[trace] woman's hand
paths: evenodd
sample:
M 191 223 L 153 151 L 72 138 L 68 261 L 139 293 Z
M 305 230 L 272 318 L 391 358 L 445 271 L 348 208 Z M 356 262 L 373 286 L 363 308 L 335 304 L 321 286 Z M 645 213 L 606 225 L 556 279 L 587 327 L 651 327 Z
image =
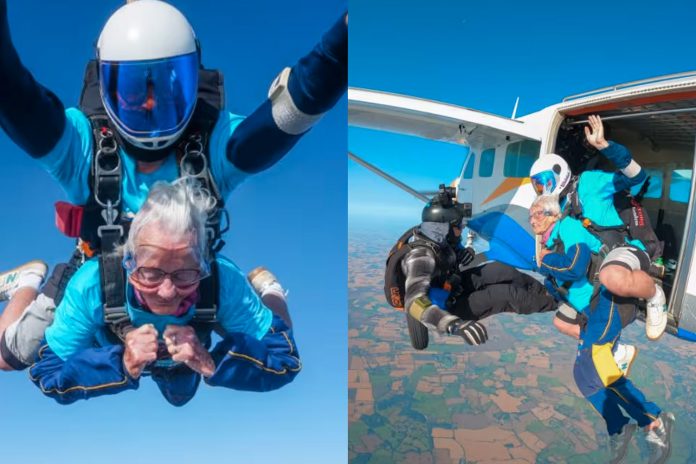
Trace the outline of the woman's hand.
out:
M 210 377 L 214 372 L 216 367 L 212 358 L 209 353 L 201 343 L 192 327 L 188 326 L 180 326 L 168 325 L 163 335 L 167 349 L 172 356 L 172 360 L 185 363 L 188 367 L 206 377 Z
M 158 348 L 157 331 L 152 324 L 146 324 L 131 331 L 125 336 L 123 364 L 129 375 L 133 378 L 139 378 L 146 365 L 156 360 Z
M 544 257 L 550 254 L 554 253 L 555 252 L 545 247 L 542 247 L 539 253 L 540 258 L 540 262 L 539 265 L 541 265 L 541 261 L 543 261 Z

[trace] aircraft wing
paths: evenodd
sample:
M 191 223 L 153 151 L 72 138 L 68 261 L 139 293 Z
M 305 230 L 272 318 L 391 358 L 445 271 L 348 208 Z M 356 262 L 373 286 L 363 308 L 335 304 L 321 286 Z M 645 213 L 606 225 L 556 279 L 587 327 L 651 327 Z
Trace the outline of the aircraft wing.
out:
M 349 125 L 416 136 L 428 139 L 472 146 L 493 146 L 502 141 L 513 141 L 525 139 L 540 140 L 531 128 L 522 121 L 444 103 L 407 96 L 377 91 L 355 88 L 348 89 L 349 108 Z

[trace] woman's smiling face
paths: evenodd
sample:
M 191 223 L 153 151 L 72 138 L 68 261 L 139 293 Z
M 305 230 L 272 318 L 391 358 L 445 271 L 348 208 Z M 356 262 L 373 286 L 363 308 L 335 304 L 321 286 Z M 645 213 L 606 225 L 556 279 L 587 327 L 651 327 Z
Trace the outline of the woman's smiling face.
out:
M 153 222 L 144 227 L 140 233 L 136 249 L 135 264 L 136 268 L 129 276 L 130 283 L 137 289 L 147 306 L 154 314 L 165 315 L 170 315 L 175 313 L 183 300 L 197 290 L 199 282 L 196 278 L 192 283 L 190 278 L 180 279 L 179 276 L 190 277 L 193 272 L 185 272 L 195 270 L 200 272 L 201 266 L 196 256 L 194 238 L 188 234 L 181 238 L 173 239 Z M 162 278 L 162 272 L 166 274 Z M 171 273 L 177 273 L 174 277 Z

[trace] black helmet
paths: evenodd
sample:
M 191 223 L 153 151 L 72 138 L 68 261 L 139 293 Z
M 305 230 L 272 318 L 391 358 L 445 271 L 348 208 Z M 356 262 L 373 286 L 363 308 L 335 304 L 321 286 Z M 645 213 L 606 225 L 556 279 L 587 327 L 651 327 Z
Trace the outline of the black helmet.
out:
M 463 205 L 456 202 L 455 197 L 455 189 L 450 187 L 445 187 L 443 183 L 439 187 L 439 192 L 424 208 L 422 214 L 422 222 L 427 222 L 446 223 L 460 227 L 462 220 L 466 217 Z

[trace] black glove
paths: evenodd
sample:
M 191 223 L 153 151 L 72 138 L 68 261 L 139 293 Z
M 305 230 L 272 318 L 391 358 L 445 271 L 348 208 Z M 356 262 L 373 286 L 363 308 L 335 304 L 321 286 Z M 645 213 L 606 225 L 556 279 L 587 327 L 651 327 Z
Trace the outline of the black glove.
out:
M 480 345 L 484 343 L 488 340 L 488 335 L 485 326 L 476 321 L 466 321 L 459 319 L 454 321 L 448 326 L 447 330 L 450 335 L 456 335 L 460 336 L 470 345 Z
M 474 260 L 475 256 L 475 252 L 473 248 L 467 247 L 468 248 L 458 249 L 456 252 L 457 261 L 459 269 L 462 270 L 462 268 L 470 264 Z

